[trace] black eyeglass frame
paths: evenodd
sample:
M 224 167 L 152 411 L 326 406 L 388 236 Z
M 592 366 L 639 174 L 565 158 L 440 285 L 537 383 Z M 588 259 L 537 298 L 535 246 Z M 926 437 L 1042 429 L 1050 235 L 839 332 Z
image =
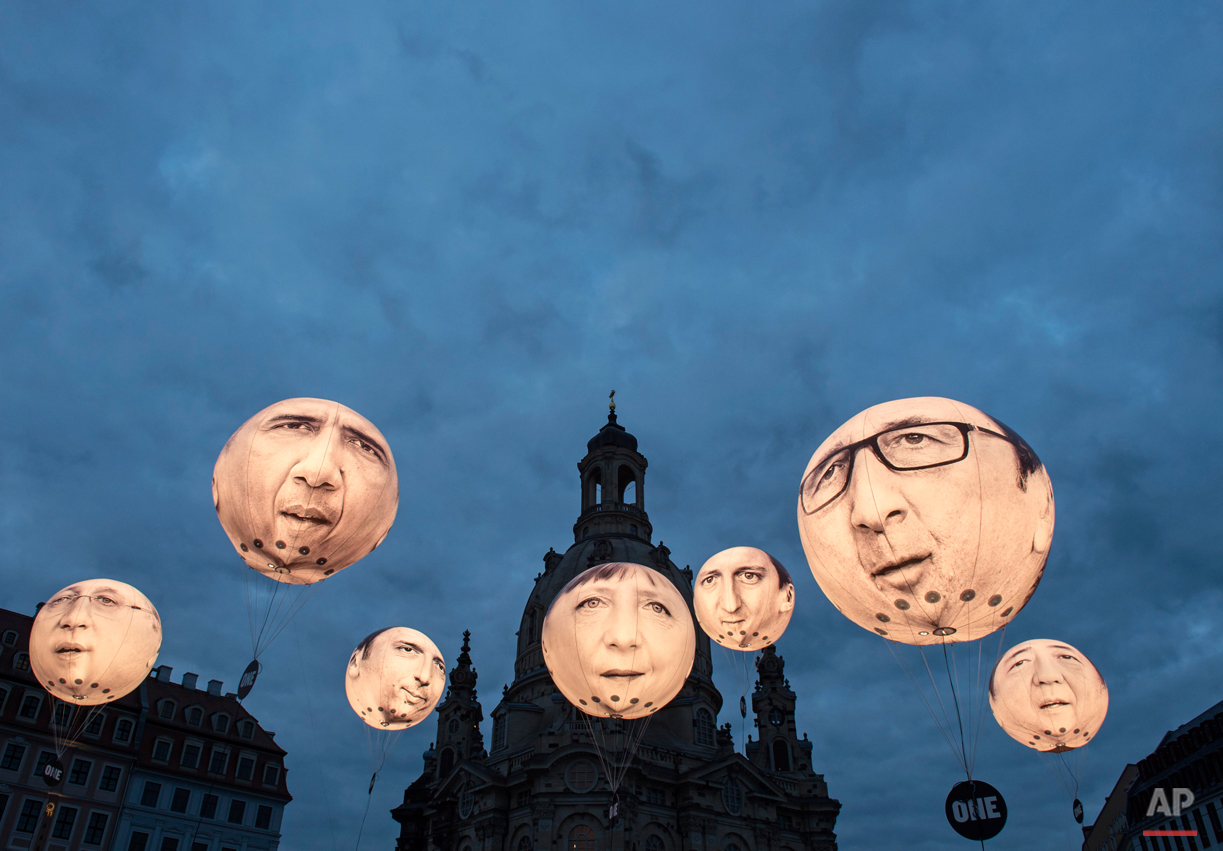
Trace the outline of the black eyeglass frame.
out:
M 854 463 L 859 449 L 869 446 L 878 460 L 887 468 L 896 472 L 904 472 L 931 469 L 958 463 L 967 457 L 970 446 L 969 433 L 975 431 L 999 437 L 1016 446 L 1015 441 L 1007 435 L 987 428 L 967 423 L 948 421 L 913 423 L 893 427 L 839 449 L 824 459 L 805 476 L 800 484 L 799 504 L 806 516 L 812 516 L 827 507 L 847 490 L 854 471 Z M 880 437 L 894 432 L 926 426 L 954 426 L 961 432 L 963 440 L 963 451 L 959 457 L 931 464 L 909 467 L 900 467 L 889 461 L 882 452 L 878 443 Z M 849 460 L 844 483 L 839 491 L 814 509 L 807 510 L 803 496 L 807 481 L 826 466 L 829 460 L 847 452 Z

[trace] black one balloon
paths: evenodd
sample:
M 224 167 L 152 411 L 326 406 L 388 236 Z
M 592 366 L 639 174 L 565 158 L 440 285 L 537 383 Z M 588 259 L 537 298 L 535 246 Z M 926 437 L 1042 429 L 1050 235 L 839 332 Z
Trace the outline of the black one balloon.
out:
M 975 841 L 991 839 L 999 834 L 1005 825 L 1007 816 L 1006 804 L 1000 793 L 989 784 L 979 780 L 957 782 L 947 797 L 945 808 L 948 822 L 959 835 Z

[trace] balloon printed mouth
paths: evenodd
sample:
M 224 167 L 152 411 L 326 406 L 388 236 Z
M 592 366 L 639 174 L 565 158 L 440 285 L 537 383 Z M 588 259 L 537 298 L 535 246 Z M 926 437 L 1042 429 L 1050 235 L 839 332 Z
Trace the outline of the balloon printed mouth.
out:
M 608 671 L 603 672 L 600 676 L 604 678 L 611 679 L 631 681 L 645 674 L 637 671 L 613 669 Z
M 73 643 L 65 643 L 57 646 L 54 650 L 55 654 L 67 658 L 80 653 L 88 652 L 87 648 L 79 644 Z
M 899 560 L 894 560 L 880 565 L 873 570 L 871 574 L 873 578 L 885 578 L 890 579 L 898 573 L 902 575 L 902 584 L 908 584 L 903 582 L 904 577 L 903 573 L 906 569 L 918 566 L 932 559 L 932 554 L 928 553 L 924 555 L 915 556 Z
M 288 520 L 308 526 L 333 526 L 334 520 L 316 506 L 305 506 L 298 504 L 293 504 L 281 509 L 280 514 Z

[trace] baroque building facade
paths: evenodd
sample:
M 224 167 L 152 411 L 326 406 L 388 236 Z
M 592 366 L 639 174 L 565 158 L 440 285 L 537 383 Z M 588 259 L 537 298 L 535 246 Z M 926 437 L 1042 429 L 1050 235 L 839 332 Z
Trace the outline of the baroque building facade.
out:
M 43 767 L 55 758 L 72 716 L 68 706 L 42 689 L 30 670 L 28 641 L 34 617 L 0 608 L 0 848 L 9 851 L 274 851 L 278 848 L 283 809 L 292 800 L 286 785 L 285 752 L 219 679 L 200 687 L 197 674 L 187 673 L 174 683 L 170 665 L 157 666 L 135 691 L 87 715 L 79 736 L 62 754 L 63 781 L 53 789 L 43 782 Z
M 518 632 L 514 678 L 491 713 L 492 737 L 487 748 L 479 725 L 483 719 L 467 633 L 444 700 L 437 710 L 437 742 L 425 754 L 423 774 L 405 790 L 403 803 L 391 811 L 400 828 L 397 851 L 767 851 L 836 851 L 835 823 L 840 807 L 811 761 L 812 743 L 798 733 L 795 721 L 796 696 L 784 677 L 784 659 L 770 646 L 757 661 L 758 680 L 750 701 L 760 739 L 736 753 L 729 724 L 716 725 L 723 698 L 714 684 L 710 639 L 698 628 L 694 666 L 677 698 L 646 721 L 598 720 L 582 714 L 558 692 L 544 664 L 540 635 L 547 608 L 567 582 L 588 568 L 607 562 L 633 562 L 655 569 L 673 583 L 692 609 L 692 570 L 678 567 L 664 543 L 653 544 L 653 529 L 645 509 L 646 457 L 637 451 L 637 439 L 618 424 L 613 403 L 607 422 L 587 444 L 588 453 L 578 464 L 582 497 L 572 545 L 562 554 L 550 549 L 529 593 Z

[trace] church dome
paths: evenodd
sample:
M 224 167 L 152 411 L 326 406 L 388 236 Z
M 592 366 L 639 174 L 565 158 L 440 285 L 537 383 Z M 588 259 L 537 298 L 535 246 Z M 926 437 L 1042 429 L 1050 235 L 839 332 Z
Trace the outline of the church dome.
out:
M 614 411 L 609 412 L 608 421 L 592 439 L 587 442 L 588 453 L 593 453 L 598 449 L 607 445 L 622 447 L 634 452 L 637 452 L 638 442 L 636 437 L 626 431 L 624 427 L 619 425 L 616 420 L 616 415 Z

